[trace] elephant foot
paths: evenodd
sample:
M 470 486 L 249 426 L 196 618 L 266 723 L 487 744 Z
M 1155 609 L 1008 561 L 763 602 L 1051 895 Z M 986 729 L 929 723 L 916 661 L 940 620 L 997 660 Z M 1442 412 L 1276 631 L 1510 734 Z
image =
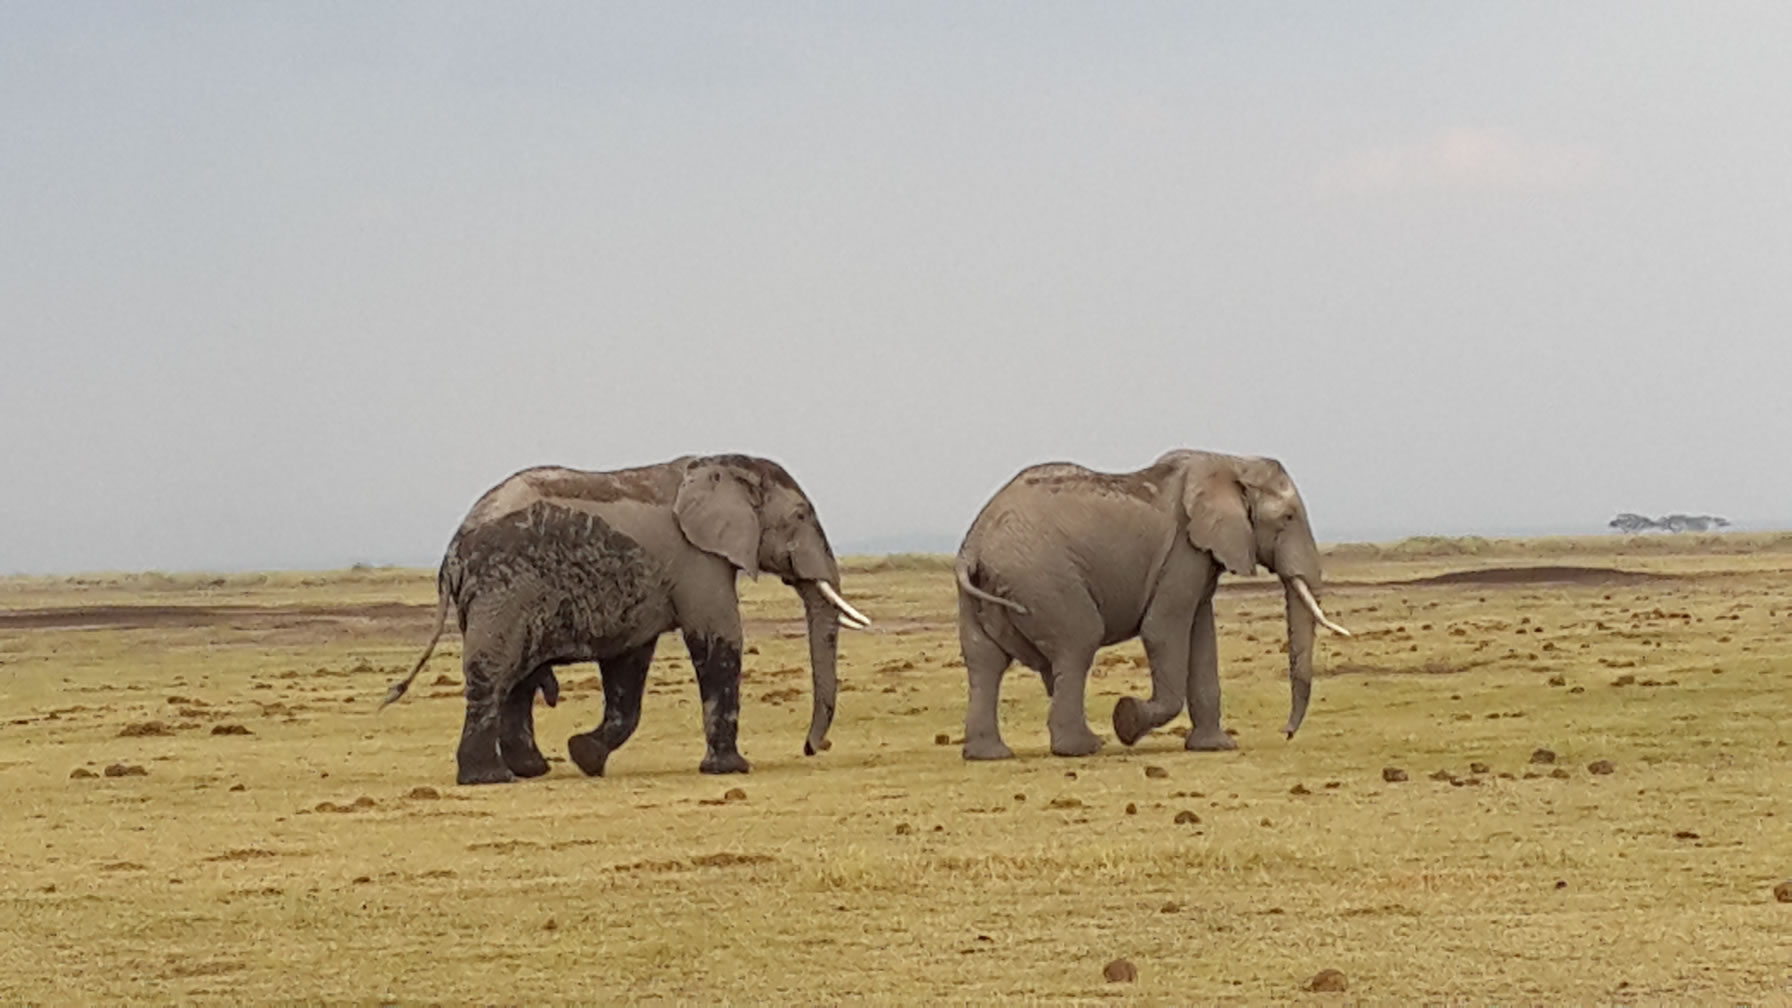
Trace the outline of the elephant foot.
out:
M 1231 751 L 1237 749 L 1237 741 L 1223 730 L 1215 728 L 1210 730 L 1195 730 L 1190 732 L 1186 739 L 1184 748 L 1190 751 Z
M 1127 696 L 1117 701 L 1112 714 L 1112 722 L 1118 739 L 1125 745 L 1130 747 L 1146 734 L 1156 727 L 1146 715 L 1143 703 L 1135 697 Z
M 505 765 L 517 778 L 533 778 L 545 775 L 550 768 L 543 755 L 535 747 L 531 746 L 526 749 L 516 750 L 504 747 L 503 754 Z
M 604 775 L 607 759 L 612 750 L 599 738 L 593 733 L 582 733 L 570 736 L 567 741 L 569 756 L 577 767 L 587 776 L 600 777 Z
M 1013 751 L 998 738 L 973 739 L 968 737 L 963 745 L 963 759 L 979 761 L 1010 759 L 1014 756 Z
M 1097 735 L 1085 727 L 1081 733 L 1068 733 L 1062 738 L 1054 736 L 1051 745 L 1051 752 L 1056 756 L 1077 757 L 1094 755 L 1104 747 L 1104 741 Z
M 517 777 L 505 766 L 499 764 L 486 766 L 460 766 L 457 772 L 457 784 L 469 785 L 512 783 Z
M 749 773 L 750 765 L 746 759 L 737 752 L 707 754 L 700 764 L 700 772 L 707 774 Z

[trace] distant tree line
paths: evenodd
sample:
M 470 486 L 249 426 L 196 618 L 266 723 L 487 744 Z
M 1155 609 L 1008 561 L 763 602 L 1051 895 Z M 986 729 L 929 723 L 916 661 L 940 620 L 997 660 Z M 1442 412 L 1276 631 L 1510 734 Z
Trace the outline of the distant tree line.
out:
M 1622 533 L 1638 533 L 1650 531 L 1661 531 L 1673 533 L 1686 532 L 1701 532 L 1725 528 L 1732 524 L 1728 519 L 1713 515 L 1692 515 L 1676 513 L 1656 518 L 1634 513 L 1621 513 L 1608 522 L 1609 527 Z

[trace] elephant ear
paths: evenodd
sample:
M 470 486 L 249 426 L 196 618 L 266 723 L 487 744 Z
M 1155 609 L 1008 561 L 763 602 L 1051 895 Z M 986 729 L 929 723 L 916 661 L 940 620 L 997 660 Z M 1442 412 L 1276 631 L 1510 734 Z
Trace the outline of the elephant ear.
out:
M 1188 520 L 1187 535 L 1194 546 L 1211 554 L 1230 572 L 1240 575 L 1251 575 L 1256 569 L 1254 536 L 1242 485 L 1235 476 L 1219 467 L 1200 466 L 1189 469 L 1184 487 L 1183 504 Z
M 739 475 L 721 466 L 697 466 L 687 473 L 675 496 L 673 511 L 681 532 L 692 544 L 705 551 L 722 557 L 751 576 L 757 576 L 760 535 L 760 524 L 750 488 Z

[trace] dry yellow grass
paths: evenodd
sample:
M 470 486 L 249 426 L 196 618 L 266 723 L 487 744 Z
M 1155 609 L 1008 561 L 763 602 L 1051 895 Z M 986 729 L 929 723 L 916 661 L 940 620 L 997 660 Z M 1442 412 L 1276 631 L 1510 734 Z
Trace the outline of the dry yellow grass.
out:
M 854 564 L 848 591 L 882 631 L 843 637 L 843 694 L 831 753 L 800 756 L 809 693 L 796 600 L 773 580 L 746 586 L 750 643 L 742 725 L 749 777 L 703 778 L 697 696 L 682 650 L 669 638 L 653 673 L 641 732 L 591 781 L 564 763 L 562 739 L 600 716 L 595 669 L 567 668 L 561 707 L 537 713 L 551 776 L 502 788 L 454 788 L 452 752 L 461 712 L 457 647 L 446 646 L 403 703 L 375 717 L 375 704 L 427 635 L 433 579 L 421 571 L 188 578 L 17 579 L 0 583 L 0 780 L 10 804 L 1 835 L 0 1001 L 686 1001 L 700 1003 L 977 1003 L 1121 998 L 1144 1003 L 1275 1003 L 1326 998 L 1301 989 L 1323 967 L 1344 972 L 1351 999 L 1374 1003 L 1789 1003 L 1792 908 L 1771 893 L 1792 871 L 1792 731 L 1784 717 L 1792 640 L 1791 553 L 1766 542 L 1749 551 L 1710 548 L 1695 537 L 1631 546 L 1617 538 L 1558 544 L 1335 549 L 1329 609 L 1360 636 L 1325 640 L 1313 714 L 1293 743 L 1276 735 L 1286 706 L 1279 595 L 1247 585 L 1222 592 L 1219 625 L 1235 754 L 1186 754 L 1169 731 L 1082 761 L 1045 756 L 1044 694 L 1031 672 L 1009 676 L 1004 728 L 1020 759 L 967 766 L 958 756 L 963 698 L 948 571 L 924 560 Z M 1604 584 L 1404 585 L 1393 582 L 1466 568 L 1530 563 L 1602 565 L 1663 575 Z M 1146 688 L 1138 648 L 1104 651 L 1091 690 L 1091 716 L 1104 735 L 1114 697 Z M 1138 965 L 1136 984 L 1106 984 L 1101 968 L 1118 956 Z M 70 778 L 117 762 L 144 767 L 146 776 Z M 1560 754 L 1553 766 L 1529 762 L 1538 747 Z M 169 733 L 120 737 L 147 721 Z

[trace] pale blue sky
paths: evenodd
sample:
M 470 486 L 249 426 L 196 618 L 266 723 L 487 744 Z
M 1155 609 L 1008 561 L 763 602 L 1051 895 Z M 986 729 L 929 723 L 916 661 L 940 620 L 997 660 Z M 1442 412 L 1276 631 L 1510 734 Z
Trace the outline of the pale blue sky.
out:
M 548 462 L 603 469 L 696 452 L 746 450 L 782 459 L 816 500 L 835 543 L 953 543 L 989 493 L 1022 465 L 1055 458 L 1132 469 L 1175 445 L 1275 455 L 1296 475 L 1323 539 L 1514 529 L 1597 530 L 1615 511 L 1714 511 L 1748 523 L 1792 518 L 1792 405 L 1792 3 L 1364 3 L 83 3 L 0 3 L 0 571 L 432 563 L 473 498 L 513 469 Z

